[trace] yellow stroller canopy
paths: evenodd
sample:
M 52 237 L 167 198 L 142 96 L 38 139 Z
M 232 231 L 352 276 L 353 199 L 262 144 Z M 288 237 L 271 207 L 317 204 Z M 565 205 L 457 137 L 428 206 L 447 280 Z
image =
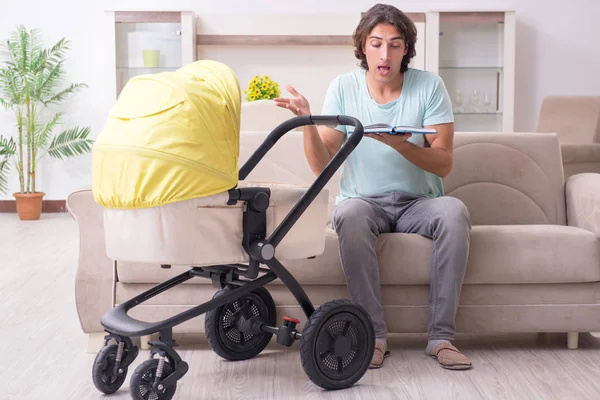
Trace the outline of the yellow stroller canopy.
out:
M 211 60 L 202 60 L 183 67 L 174 72 L 137 76 L 129 80 L 109 114 L 108 119 L 95 143 L 93 153 L 92 187 L 95 200 L 99 205 L 109 208 L 130 209 L 153 207 L 185 200 L 213 195 L 235 187 L 238 181 L 239 136 L 241 100 L 239 84 L 234 72 L 227 65 Z

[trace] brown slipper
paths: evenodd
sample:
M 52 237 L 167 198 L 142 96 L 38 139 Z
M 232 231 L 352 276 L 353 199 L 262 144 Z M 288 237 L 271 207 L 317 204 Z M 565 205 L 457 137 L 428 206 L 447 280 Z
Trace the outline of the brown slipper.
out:
M 391 355 L 390 351 L 385 349 L 383 345 L 382 345 L 377 342 L 375 346 L 375 348 L 372 360 L 370 364 L 369 369 L 375 369 L 380 368 L 383 366 L 384 362 L 385 359 Z
M 448 343 L 440 343 L 434 350 L 434 355 L 431 356 L 436 359 L 441 366 L 446 369 L 457 370 L 463 370 L 472 368 L 472 364 L 466 356 L 460 352 L 457 348 L 452 345 Z

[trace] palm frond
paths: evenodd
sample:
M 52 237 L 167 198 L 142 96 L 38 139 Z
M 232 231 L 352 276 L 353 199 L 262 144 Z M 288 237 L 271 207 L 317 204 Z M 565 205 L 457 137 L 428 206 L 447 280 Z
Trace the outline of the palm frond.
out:
M 8 139 L 0 136 L 0 193 L 5 194 L 8 189 L 8 167 L 10 158 L 16 154 L 16 144 L 12 138 Z
M 36 31 L 28 32 L 23 25 L 19 25 L 14 33 L 12 34 L 8 44 L 11 60 L 13 62 L 16 69 L 23 72 L 28 70 L 31 48 L 31 40 L 33 35 L 37 36 Z
M 60 92 L 55 94 L 50 98 L 46 100 L 43 101 L 44 105 L 46 106 L 53 103 L 59 102 L 65 99 L 67 95 L 71 94 L 80 89 L 89 87 L 87 86 L 89 85 L 82 83 L 72 83 L 69 87 L 65 89 Z
M 79 155 L 83 155 L 91 150 L 93 144 L 93 140 L 88 138 L 90 131 L 89 127 L 76 127 L 62 132 L 53 139 L 48 149 L 48 153 L 52 158 L 62 159 Z
M 6 158 L 0 161 L 0 192 L 1 194 L 5 194 L 8 190 L 8 167 L 10 159 Z
M 43 49 L 39 49 L 34 53 L 32 55 L 30 65 L 30 69 L 33 71 L 38 71 L 43 70 L 47 62 L 47 50 Z
M 22 25 L 18 25 L 16 29 L 10 36 L 6 43 L 6 50 L 7 54 L 3 55 L 7 58 L 7 64 L 16 68 L 23 68 L 25 64 L 23 64 L 24 57 L 23 55 L 23 51 L 26 51 L 29 47 L 28 43 L 23 50 L 23 42 L 21 36 L 25 36 L 23 39 L 27 40 L 29 36 L 22 33 L 26 30 Z
M 22 104 L 24 100 L 24 85 L 23 80 L 15 69 L 10 67 L 0 69 L 0 94 L 3 98 L 5 103 L 13 104 Z
M 57 112 L 54 116 L 43 128 L 36 131 L 36 140 L 35 138 L 36 147 L 41 148 L 46 148 L 50 137 L 53 131 L 57 125 L 61 123 L 61 119 L 64 114 L 63 112 Z
M 29 31 L 30 39 L 30 56 L 29 60 L 30 62 L 29 67 L 33 69 L 33 62 L 37 60 L 42 56 L 43 57 L 43 53 L 45 52 L 44 47 L 44 42 L 41 30 L 37 29 L 33 29 Z
M 36 85 L 36 97 L 40 99 L 45 103 L 45 100 L 54 96 L 58 85 L 64 73 L 62 69 L 62 65 L 63 61 L 61 61 L 55 65 L 50 66 L 44 69 L 40 75 L 40 78 Z
M 46 65 L 49 67 L 54 66 L 62 62 L 66 54 L 67 50 L 70 50 L 70 42 L 64 38 L 60 39 L 54 46 L 47 51 L 46 56 Z
M 8 157 L 12 156 L 16 154 L 16 144 L 13 138 L 8 139 L 1 136 L 0 137 L 0 156 L 7 157 Z

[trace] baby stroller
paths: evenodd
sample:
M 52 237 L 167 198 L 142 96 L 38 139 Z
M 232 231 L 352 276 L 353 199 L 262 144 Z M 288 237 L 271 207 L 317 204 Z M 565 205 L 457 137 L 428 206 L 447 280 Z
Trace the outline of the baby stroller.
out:
M 315 257 L 324 251 L 328 196 L 325 185 L 361 140 L 364 128 L 357 119 L 347 116 L 309 116 L 292 118 L 276 127 L 238 172 L 240 104 L 239 85 L 230 68 L 218 62 L 202 60 L 173 72 L 134 77 L 122 91 L 94 148 L 93 167 L 93 190 L 95 201 L 103 207 L 107 257 L 117 261 L 132 261 L 169 268 L 173 265 L 191 265 L 190 269 L 113 308 L 103 316 L 101 322 L 107 333 L 103 347 L 94 361 L 92 376 L 97 389 L 106 394 L 114 393 L 121 387 L 139 351 L 130 338 L 159 333 L 159 340 L 150 342 L 150 357 L 136 368 L 129 381 L 132 399 L 172 399 L 178 382 L 188 372 L 188 365 L 174 350 L 173 327 L 204 313 L 207 342 L 219 356 L 232 361 L 252 359 L 263 351 L 275 334 L 279 345 L 290 346 L 299 339 L 301 361 L 306 375 L 318 386 L 330 390 L 347 388 L 359 381 L 368 369 L 374 350 L 375 338 L 371 319 L 363 308 L 349 300 L 333 300 L 315 308 L 301 286 L 280 261 Z M 309 188 L 286 184 L 245 181 L 252 170 L 284 134 L 298 127 L 316 123 L 355 126 L 354 132 Z M 162 321 L 146 322 L 128 316 L 129 310 L 192 278 L 210 279 L 217 292 L 211 300 Z M 277 326 L 277 310 L 272 297 L 264 286 L 279 278 L 296 298 L 308 320 L 300 332 L 296 327 L 300 320 L 284 316 L 281 325 Z

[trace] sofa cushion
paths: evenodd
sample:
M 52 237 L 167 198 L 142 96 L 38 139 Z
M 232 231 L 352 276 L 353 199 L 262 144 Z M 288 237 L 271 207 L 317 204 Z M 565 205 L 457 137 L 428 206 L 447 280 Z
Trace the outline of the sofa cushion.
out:
M 573 227 L 550 225 L 492 225 L 488 226 L 474 226 L 472 230 L 470 255 L 464 284 L 526 284 L 581 282 L 600 281 L 600 238 L 588 231 Z M 397 285 L 428 284 L 432 244 L 431 240 L 419 235 L 393 233 L 380 235 L 377 245 L 381 275 L 382 285 Z M 315 259 L 282 261 L 286 267 L 301 284 L 324 285 L 335 284 L 342 285 L 346 283 L 339 259 L 337 235 L 328 228 L 324 253 Z M 177 266 L 169 270 L 162 270 L 157 266 L 140 264 L 118 263 L 118 280 L 128 283 L 158 283 L 186 270 L 188 266 Z M 209 280 L 198 278 L 187 282 L 210 284 Z

